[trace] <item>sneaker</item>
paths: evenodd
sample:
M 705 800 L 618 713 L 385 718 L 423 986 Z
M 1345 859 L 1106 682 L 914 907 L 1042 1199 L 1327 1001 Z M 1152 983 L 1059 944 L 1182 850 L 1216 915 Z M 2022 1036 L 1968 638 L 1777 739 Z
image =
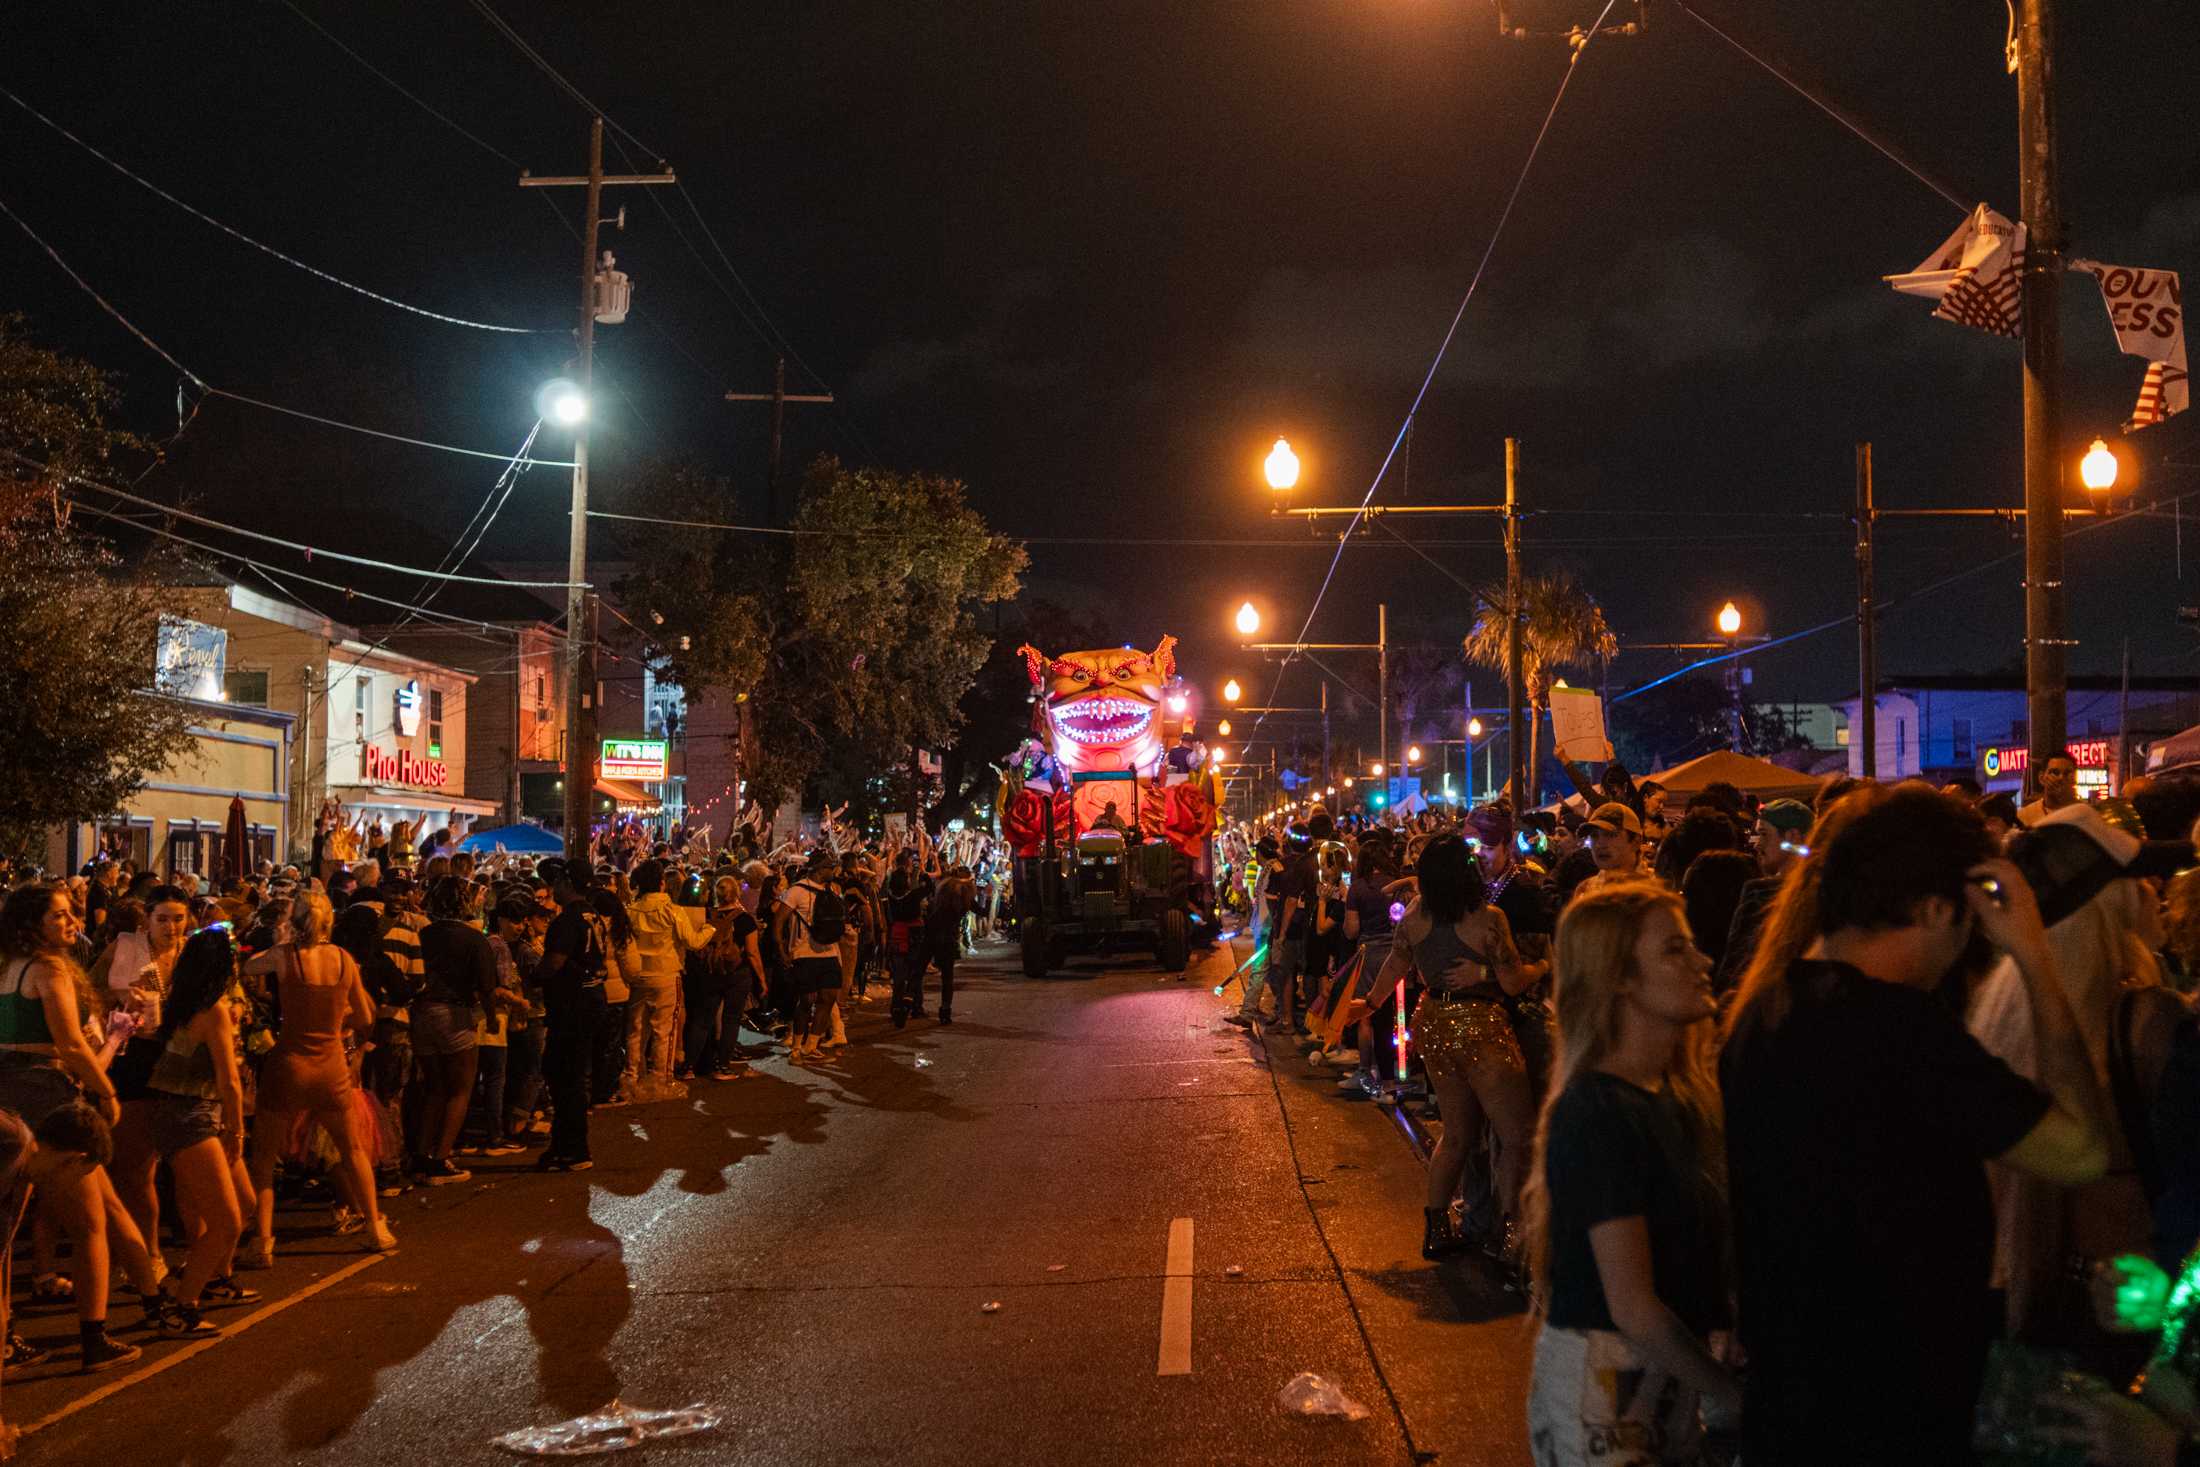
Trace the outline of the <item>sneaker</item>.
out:
M 358 1232 L 366 1226 L 365 1219 L 360 1215 L 349 1208 L 340 1206 L 335 1212 L 331 1232 L 333 1236 L 347 1236 Z
M 938 1012 L 938 1023 L 943 1026 L 952 1026 L 954 1021 L 950 1011 L 943 1009 Z
M 46 1308 L 71 1305 L 74 1301 L 73 1281 L 65 1275 L 53 1274 L 38 1277 L 34 1280 L 28 1301 L 29 1307 Z
M 273 1268 L 274 1258 L 274 1247 L 271 1239 L 262 1236 L 255 1238 L 240 1249 L 237 1260 L 237 1267 L 247 1270 L 264 1270 Z
M 80 1369 L 82 1373 L 96 1373 L 137 1360 L 142 1356 L 142 1349 L 136 1345 L 124 1344 L 102 1334 L 82 1349 Z
M 633 1104 L 627 1093 L 622 1089 L 609 1098 L 596 1103 L 594 1109 L 608 1109 L 623 1108 Z
M 164 1339 L 204 1339 L 218 1337 L 222 1332 L 219 1327 L 206 1320 L 197 1306 L 189 1305 L 170 1299 L 161 1308 L 155 1321 L 156 1332 Z
M 1331 1061 L 1342 1066 L 1358 1066 L 1361 1061 L 1360 1051 L 1350 1048 L 1332 1052 L 1330 1056 Z
M 714 1081 L 732 1081 L 749 1077 L 753 1072 L 747 1064 L 733 1064 L 718 1068 L 710 1073 L 709 1078 Z
M 376 1180 L 377 1192 L 380 1197 L 389 1198 L 400 1196 L 411 1189 L 412 1184 L 401 1170 L 393 1168 L 378 1173 Z
M 526 1128 L 528 1135 L 546 1136 L 551 1133 L 551 1123 L 546 1119 L 537 1119 L 530 1122 Z
M 424 1163 L 419 1174 L 423 1183 L 432 1187 L 460 1183 L 470 1180 L 473 1174 L 468 1170 L 457 1166 L 447 1159 Z
M 588 1157 L 574 1158 L 553 1156 L 545 1154 L 535 1165 L 537 1171 L 564 1173 L 590 1170 L 594 1164 Z
M 201 1292 L 201 1308 L 235 1306 L 254 1302 L 262 1297 L 260 1291 L 239 1284 L 232 1275 L 218 1275 L 209 1281 Z
M 363 1244 L 364 1250 L 373 1253 L 388 1253 L 396 1250 L 397 1242 L 386 1220 L 378 1218 L 370 1230 Z
M 0 1354 L 0 1365 L 9 1370 L 30 1367 L 41 1363 L 49 1357 L 50 1352 L 25 1340 L 11 1330 L 5 1336 L 4 1354 Z
M 1325 1053 L 1321 1048 L 1317 1047 L 1308 1052 L 1305 1060 L 1312 1069 L 1321 1069 L 1326 1064 Z
M 1359 1072 L 1355 1071 L 1344 1076 L 1338 1080 L 1336 1087 L 1339 1092 L 1356 1097 L 1363 1097 L 1369 1093 L 1365 1079 Z
M 517 1142 L 506 1140 L 501 1140 L 489 1144 L 481 1148 L 481 1154 L 487 1157 L 504 1157 L 521 1153 L 525 1148 Z
M 454 1148 L 454 1154 L 465 1156 L 477 1156 L 486 1154 L 486 1148 L 482 1143 L 474 1142 L 462 1142 Z
M 1223 1016 L 1224 1022 L 1243 1029 L 1250 1029 L 1253 1024 L 1253 1018 L 1243 1013 L 1231 1013 Z

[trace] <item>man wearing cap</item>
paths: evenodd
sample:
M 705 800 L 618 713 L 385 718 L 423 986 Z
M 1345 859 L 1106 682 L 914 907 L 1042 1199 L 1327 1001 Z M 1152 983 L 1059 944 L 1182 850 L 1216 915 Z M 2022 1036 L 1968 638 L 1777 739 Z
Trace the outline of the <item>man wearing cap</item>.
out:
M 1576 887 L 1576 895 L 1604 886 L 1648 878 L 1642 861 L 1643 828 L 1640 816 L 1627 804 L 1609 802 L 1596 808 L 1583 826 L 1596 867 L 1596 874 Z
M 1756 854 L 1762 876 L 1744 884 L 1730 923 L 1726 949 L 1715 975 L 1715 985 L 1722 994 L 1736 985 L 1752 958 L 1763 920 L 1788 871 L 1809 857 L 1806 841 L 1815 818 L 1812 809 L 1798 800 L 1784 799 L 1768 802 L 1760 810 L 1755 830 Z

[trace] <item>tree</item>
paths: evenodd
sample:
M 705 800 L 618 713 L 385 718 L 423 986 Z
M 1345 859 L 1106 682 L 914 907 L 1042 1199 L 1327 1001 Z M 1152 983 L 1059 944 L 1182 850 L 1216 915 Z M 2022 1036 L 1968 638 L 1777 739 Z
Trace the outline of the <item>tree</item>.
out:
M 118 455 L 144 450 L 139 439 L 106 425 L 117 395 L 107 376 L 86 364 L 40 348 L 25 338 L 20 317 L 0 317 L 0 564 L 0 709 L 0 847 L 20 856 L 39 850 L 53 826 L 101 818 L 120 809 L 149 776 L 193 748 L 192 709 L 152 694 L 160 618 L 159 590 L 145 571 L 127 572 L 111 549 L 73 524 L 68 485 L 106 469 Z
M 749 736 L 744 765 L 752 796 L 766 808 L 800 791 L 830 760 L 892 776 L 917 748 L 944 749 L 959 728 L 961 703 L 993 641 L 978 623 L 977 608 L 1015 596 L 1027 558 L 1019 545 L 990 531 L 952 478 L 845 467 L 828 456 L 811 465 L 790 535 L 749 537 L 729 532 L 629 535 L 626 550 L 634 568 L 618 588 L 629 606 L 648 613 L 655 657 L 691 698 L 716 690 L 747 700 Z M 734 510 L 731 484 L 688 467 L 658 466 L 631 486 L 635 512 L 672 519 L 725 520 Z
M 1522 659 L 1530 722 L 1527 764 L 1532 785 L 1539 785 L 1540 732 L 1554 679 L 1563 669 L 1610 661 L 1619 647 L 1599 605 L 1569 572 L 1523 577 Z M 1477 616 L 1463 643 L 1467 659 L 1509 678 L 1512 672 L 1504 587 L 1484 588 L 1476 593 Z M 1515 804 L 1533 803 L 1537 792 L 1532 789 L 1525 798 L 1515 790 Z
M 1731 696 L 1721 679 L 1710 674 L 1695 674 L 1660 684 L 1614 705 L 1610 711 L 1611 735 L 1622 759 L 1640 776 L 1731 745 Z M 1750 704 L 1745 710 L 1741 752 L 1762 758 L 1809 747 L 1788 710 L 1777 704 Z

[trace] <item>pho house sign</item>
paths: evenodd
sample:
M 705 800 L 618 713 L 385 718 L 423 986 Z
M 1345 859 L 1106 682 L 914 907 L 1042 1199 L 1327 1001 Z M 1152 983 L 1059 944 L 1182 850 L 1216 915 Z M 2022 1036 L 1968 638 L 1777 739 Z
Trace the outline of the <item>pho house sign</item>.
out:
M 369 745 L 363 750 L 363 771 L 367 782 L 410 785 L 441 789 L 448 783 L 449 769 L 446 761 L 419 756 L 408 750 L 388 751 Z

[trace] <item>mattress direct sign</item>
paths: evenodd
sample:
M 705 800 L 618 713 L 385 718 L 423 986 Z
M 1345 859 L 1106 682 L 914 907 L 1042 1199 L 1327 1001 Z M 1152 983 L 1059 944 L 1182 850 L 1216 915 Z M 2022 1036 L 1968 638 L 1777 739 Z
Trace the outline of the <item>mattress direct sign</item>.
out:
M 667 777 L 667 743 L 663 740 L 607 739 L 601 743 L 600 777 L 650 783 L 663 782 Z

